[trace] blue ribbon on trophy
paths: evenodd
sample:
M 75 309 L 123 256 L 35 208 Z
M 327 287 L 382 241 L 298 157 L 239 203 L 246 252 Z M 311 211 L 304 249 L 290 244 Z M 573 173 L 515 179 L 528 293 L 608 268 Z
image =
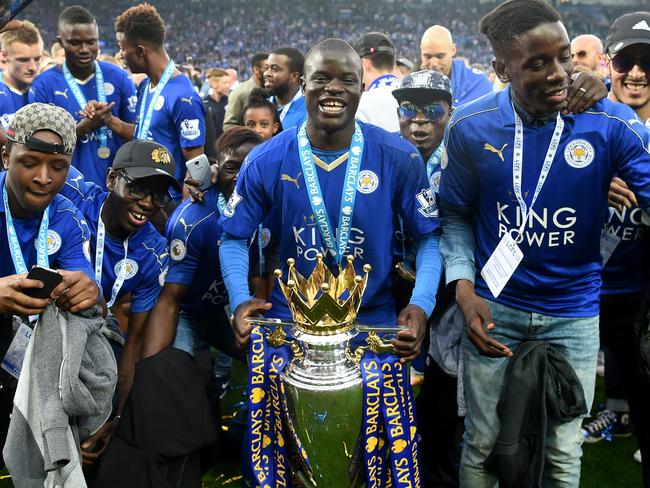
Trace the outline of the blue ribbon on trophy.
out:
M 271 448 L 269 443 L 265 446 L 264 438 L 268 431 L 265 426 L 268 409 L 268 394 L 267 355 L 266 338 L 263 332 L 257 327 L 252 330 L 251 337 L 248 383 L 249 404 L 248 423 L 248 456 L 256 483 L 262 488 L 273 486 L 272 457 L 269 453 Z
M 290 486 L 293 479 L 299 485 L 329 488 L 343 486 L 357 487 L 365 484 L 369 488 L 420 487 L 416 426 L 406 368 L 391 351 L 391 344 L 381 339 L 380 334 L 394 334 L 405 327 L 394 325 L 359 325 L 356 318 L 371 267 L 364 265 L 365 276 L 356 275 L 351 255 L 335 277 L 328 269 L 320 254 L 311 275 L 306 279 L 296 270 L 294 260 L 288 260 L 287 281 L 283 283 L 281 270 L 275 273 L 292 315 L 293 323 L 270 319 L 247 319 L 253 326 L 249 365 L 249 436 L 248 455 L 255 487 Z M 360 332 L 367 332 L 366 345 L 351 351 L 348 343 Z M 290 335 L 283 330 L 290 326 Z

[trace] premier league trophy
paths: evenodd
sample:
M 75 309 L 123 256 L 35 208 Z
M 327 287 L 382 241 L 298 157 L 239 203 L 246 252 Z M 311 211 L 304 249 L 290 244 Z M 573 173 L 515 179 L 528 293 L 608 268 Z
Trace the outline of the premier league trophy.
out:
M 370 478 L 367 472 L 370 462 L 378 465 L 372 476 L 389 476 L 390 464 L 393 453 L 387 447 L 398 445 L 400 453 L 409 445 L 408 455 L 417 456 L 414 426 L 412 410 L 408 410 L 406 395 L 400 395 L 403 415 L 398 420 L 406 425 L 413 425 L 395 444 L 391 444 L 391 434 L 401 434 L 398 430 L 378 426 L 382 418 L 380 406 L 374 406 L 374 428 L 367 427 L 368 417 L 365 407 L 366 397 L 373 392 L 367 388 L 361 365 L 366 353 L 376 356 L 391 350 L 391 345 L 380 338 L 377 333 L 393 334 L 404 328 L 400 326 L 372 328 L 357 325 L 355 321 L 371 268 L 367 263 L 364 267 L 364 277 L 355 273 L 352 256 L 347 257 L 347 265 L 334 277 L 319 254 L 313 273 L 306 279 L 295 268 L 293 259 L 288 260 L 288 274 L 286 284 L 279 269 L 275 273 L 293 318 L 292 324 L 262 319 L 251 320 L 255 328 L 251 337 L 251 356 L 249 378 L 249 430 L 251 442 L 250 457 L 252 471 L 259 486 L 288 486 L 290 478 L 296 484 L 311 487 L 335 488 L 364 486 Z M 361 331 L 368 332 L 365 345 L 352 350 L 349 342 Z M 382 375 L 381 360 L 375 363 L 375 390 L 379 391 L 381 375 L 385 386 L 390 379 Z M 402 391 L 411 386 L 399 383 Z M 284 326 L 290 326 L 290 336 L 285 332 Z M 417 471 L 417 461 L 411 463 Z

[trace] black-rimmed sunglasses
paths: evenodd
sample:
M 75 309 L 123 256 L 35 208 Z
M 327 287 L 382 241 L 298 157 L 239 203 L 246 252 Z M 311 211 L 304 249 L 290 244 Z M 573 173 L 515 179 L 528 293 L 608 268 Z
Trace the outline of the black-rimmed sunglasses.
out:
M 153 192 L 145 183 L 139 179 L 134 179 L 130 177 L 124 172 L 118 170 L 117 174 L 126 180 L 128 195 L 137 200 L 142 200 L 151 195 L 152 199 L 153 205 L 159 208 L 163 208 L 170 202 L 172 198 L 168 191 L 158 192 Z
M 444 117 L 446 110 L 442 105 L 436 104 L 418 105 L 411 103 L 404 103 L 398 107 L 398 114 L 401 119 L 412 120 L 417 117 L 418 113 L 422 112 L 425 118 L 434 123 L 439 121 Z
M 625 53 L 619 53 L 611 57 L 609 57 L 612 67 L 617 73 L 625 74 L 632 70 L 635 65 L 638 65 L 647 75 L 650 74 L 650 54 L 646 54 L 641 56 L 635 56 Z

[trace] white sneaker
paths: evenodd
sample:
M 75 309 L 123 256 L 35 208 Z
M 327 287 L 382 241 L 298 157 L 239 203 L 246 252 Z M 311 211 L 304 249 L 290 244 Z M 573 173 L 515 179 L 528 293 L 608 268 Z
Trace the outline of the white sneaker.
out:
M 633 460 L 638 463 L 641 464 L 642 462 L 642 458 L 640 449 L 638 449 L 634 452 L 633 456 Z

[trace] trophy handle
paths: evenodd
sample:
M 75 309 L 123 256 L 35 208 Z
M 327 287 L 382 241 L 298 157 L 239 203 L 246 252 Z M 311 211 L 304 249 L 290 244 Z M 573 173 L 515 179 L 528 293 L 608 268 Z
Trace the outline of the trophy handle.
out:
M 287 335 L 282 326 L 277 326 L 274 330 L 267 335 L 267 339 L 270 344 L 275 347 L 279 347 L 286 344 L 290 346 L 293 355 L 293 359 L 299 361 L 304 358 L 304 352 L 299 345 L 297 341 L 293 340 L 290 341 L 286 339 Z
M 390 342 L 383 340 L 375 331 L 369 331 L 365 340 L 367 345 L 358 347 L 352 352 L 348 351 L 347 355 L 348 359 L 358 365 L 359 365 L 365 352 L 369 350 L 377 354 L 385 353 L 392 351 L 392 345 Z

